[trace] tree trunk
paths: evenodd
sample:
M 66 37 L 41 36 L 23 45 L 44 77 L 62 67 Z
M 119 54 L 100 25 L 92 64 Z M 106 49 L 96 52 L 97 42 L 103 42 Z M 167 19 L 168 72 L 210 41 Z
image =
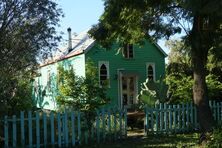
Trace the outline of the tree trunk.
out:
M 207 132 L 212 131 L 214 123 L 214 122 L 211 110 L 209 106 L 209 102 L 207 94 L 207 87 L 205 78 L 206 76 L 206 69 L 207 57 L 210 45 L 211 44 L 206 41 L 207 36 L 208 35 L 204 34 L 200 28 L 200 16 L 196 16 L 198 17 L 194 17 L 194 21 L 193 26 L 190 37 L 191 37 L 191 54 L 193 65 L 193 74 L 194 78 L 193 93 L 193 101 L 197 108 L 197 113 L 200 126 L 202 134 Z
M 202 58 L 200 54 L 199 55 L 192 58 L 194 63 L 193 72 L 194 70 L 193 76 L 194 76 L 193 95 L 194 104 L 196 105 L 197 109 L 198 118 L 200 125 L 201 130 L 203 133 L 211 131 L 213 126 L 213 118 L 210 107 L 209 106 L 209 101 L 207 95 L 207 88 L 205 78 L 205 74 L 206 72 L 205 67 L 205 63 Z

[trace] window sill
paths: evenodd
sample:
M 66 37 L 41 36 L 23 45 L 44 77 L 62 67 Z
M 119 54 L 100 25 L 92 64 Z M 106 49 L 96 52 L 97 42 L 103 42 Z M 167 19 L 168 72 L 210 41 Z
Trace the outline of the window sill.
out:
M 124 58 L 124 56 L 122 59 L 131 61 L 129 60 L 135 60 L 135 58 Z

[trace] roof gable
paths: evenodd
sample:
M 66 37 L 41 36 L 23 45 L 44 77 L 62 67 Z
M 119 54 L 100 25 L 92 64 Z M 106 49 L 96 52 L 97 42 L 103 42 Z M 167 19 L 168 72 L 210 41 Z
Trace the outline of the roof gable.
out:
M 59 61 L 75 56 L 89 51 L 94 45 L 96 41 L 92 38 L 89 36 L 88 31 L 89 30 L 85 30 L 78 35 L 77 36 L 73 36 L 72 41 L 72 47 L 71 52 L 69 49 L 65 47 L 61 48 L 60 52 L 62 52 L 56 56 L 55 56 L 53 60 L 49 60 L 49 61 L 41 65 L 42 66 L 43 66 L 54 63 L 58 61 Z M 167 55 L 164 51 L 157 43 L 153 43 L 156 48 L 165 56 L 163 57 L 167 57 Z

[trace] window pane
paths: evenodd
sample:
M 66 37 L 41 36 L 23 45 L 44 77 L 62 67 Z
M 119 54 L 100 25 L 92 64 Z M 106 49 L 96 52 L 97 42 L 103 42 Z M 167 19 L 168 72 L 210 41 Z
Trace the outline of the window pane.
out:
M 100 68 L 100 85 L 104 86 L 107 85 L 108 74 L 106 65 L 104 64 L 102 64 Z
M 123 94 L 123 105 L 127 105 L 127 94 Z
M 154 73 L 153 72 L 153 68 L 150 64 L 148 67 L 148 78 L 149 80 L 153 80 Z
M 132 48 L 130 49 L 129 50 L 129 58 L 133 58 L 134 54 L 133 56 L 133 48 Z
M 103 63 L 102 66 L 100 68 L 100 75 L 106 75 L 107 77 L 107 69 L 105 65 Z
M 128 48 L 127 44 L 124 44 L 123 52 L 123 56 L 126 58 L 128 58 Z
M 123 90 L 127 90 L 127 79 L 123 77 L 122 80 L 122 88 Z
M 131 81 L 129 83 L 130 91 L 134 91 L 134 78 L 132 77 L 131 76 L 129 80 Z
M 133 103 L 134 100 L 133 101 L 134 96 L 132 93 L 130 96 L 130 104 L 134 104 L 134 101 Z
M 100 70 L 100 75 L 107 75 L 107 70 Z

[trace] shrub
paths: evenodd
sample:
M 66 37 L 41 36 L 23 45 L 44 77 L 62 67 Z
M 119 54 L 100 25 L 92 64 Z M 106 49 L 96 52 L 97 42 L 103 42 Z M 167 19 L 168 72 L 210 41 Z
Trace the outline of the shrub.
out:
M 217 147 L 219 147 L 217 148 L 222 147 L 222 137 L 221 139 L 222 135 L 222 127 L 219 127 L 215 128 L 212 135 L 211 134 L 210 142 L 207 143 L 207 147 L 212 148 Z
M 86 118 L 86 122 L 88 127 L 85 128 L 90 129 L 95 119 L 96 113 L 95 114 L 96 109 L 97 109 L 106 104 L 107 104 L 108 100 L 105 93 L 106 89 L 107 88 L 101 87 L 100 88 L 99 83 L 97 73 L 97 69 L 93 64 L 93 62 L 89 61 L 87 61 L 86 68 L 86 77 L 81 77 L 77 76 L 73 70 L 73 69 L 68 70 L 64 70 L 62 66 L 58 68 L 59 72 L 59 76 L 58 83 L 59 94 L 56 99 L 59 106 L 59 110 L 63 110 L 67 108 L 84 112 L 85 118 Z

